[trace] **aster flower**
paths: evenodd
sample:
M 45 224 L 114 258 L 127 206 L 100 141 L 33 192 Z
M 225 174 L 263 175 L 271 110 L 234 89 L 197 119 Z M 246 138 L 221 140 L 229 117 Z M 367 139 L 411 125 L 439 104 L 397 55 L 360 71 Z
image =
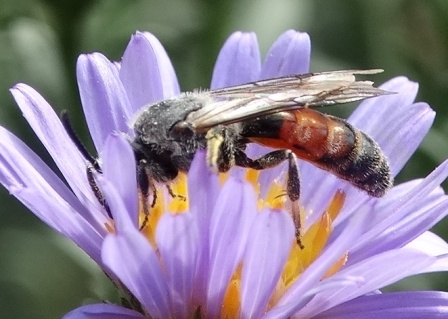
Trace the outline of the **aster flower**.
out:
M 53 158 L 67 182 L 68 187 L 23 143 L 6 129 L 0 127 L 0 182 L 35 214 L 58 232 L 72 240 L 103 268 L 127 301 L 127 305 L 97 304 L 83 306 L 67 314 L 64 318 L 185 318 L 189 317 L 222 318 L 406 318 L 439 317 L 448 312 L 448 294 L 441 292 L 417 292 L 381 293 L 379 289 L 411 275 L 448 269 L 447 243 L 427 230 L 447 214 L 448 199 L 439 185 L 448 176 L 448 162 L 444 162 L 427 177 L 396 186 L 383 198 L 372 198 L 333 176 L 301 161 L 301 210 L 304 217 L 302 250 L 295 242 L 293 224 L 283 192 L 285 165 L 259 172 L 235 168 L 225 177 L 213 175 L 206 166 L 203 151 L 198 152 L 187 175 L 180 176 L 172 185 L 173 192 L 183 196 L 171 197 L 164 186 L 157 188 L 160 194 L 147 221 L 140 208 L 142 199 L 138 193 L 135 158 L 126 137 L 133 134 L 128 124 L 138 109 L 145 105 L 180 93 L 173 68 L 161 44 L 150 33 L 137 33 L 131 40 L 120 64 L 114 64 L 98 53 L 80 56 L 77 68 L 78 82 L 85 115 L 102 167 L 102 174 L 96 174 L 96 180 L 110 208 L 112 220 L 92 192 L 86 176 L 86 162 L 67 134 L 57 116 L 47 102 L 29 86 L 19 83 L 11 91 L 26 118 Z M 426 103 L 414 103 L 418 85 L 399 76 L 382 85 L 383 89 L 397 94 L 364 101 L 348 120 L 375 139 L 390 159 L 393 175 L 397 174 L 418 146 L 432 124 L 434 113 Z M 309 71 L 310 41 L 306 34 L 288 30 L 273 44 L 262 64 L 254 33 L 235 33 L 229 38 L 220 52 L 213 75 L 211 89 L 260 79 Z M 251 146 L 248 152 L 253 155 L 265 152 L 261 147 Z

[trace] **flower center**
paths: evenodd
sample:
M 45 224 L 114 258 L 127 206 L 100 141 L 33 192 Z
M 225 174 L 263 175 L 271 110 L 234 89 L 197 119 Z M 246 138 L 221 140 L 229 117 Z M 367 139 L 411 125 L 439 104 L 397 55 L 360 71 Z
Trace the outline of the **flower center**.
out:
M 266 311 L 274 306 L 291 286 L 316 259 L 324 248 L 333 229 L 332 224 L 344 205 L 345 195 L 342 191 L 338 191 L 329 201 L 329 205 L 322 214 L 321 218 L 303 232 L 301 240 L 303 245 L 302 249 L 295 240 L 291 245 L 291 250 L 275 289 L 272 294 Z M 186 174 L 181 173 L 169 186 L 159 185 L 156 192 L 156 200 L 140 198 L 140 205 L 143 199 L 153 203 L 148 216 L 140 209 L 139 223 L 141 230 L 147 237 L 150 243 L 157 249 L 154 236 L 158 221 L 163 213 L 169 212 L 173 214 L 180 214 L 189 210 L 189 204 Z M 284 184 L 277 181 L 272 182 L 263 199 L 260 195 L 259 172 L 248 168 L 246 175 L 246 181 L 252 185 L 259 196 L 258 207 L 260 211 L 267 207 L 282 210 L 291 211 L 291 204 L 286 196 Z M 221 318 L 235 318 L 239 317 L 240 304 L 241 270 L 245 264 L 240 264 L 229 281 L 221 309 Z M 340 270 L 347 260 L 348 254 L 344 253 L 323 278 L 331 276 Z M 305 207 L 299 207 L 299 214 L 305 221 L 306 212 Z M 220 177 L 223 184 L 226 179 L 225 173 Z
M 289 257 L 287 261 L 274 291 L 268 305 L 268 310 L 274 306 L 291 286 L 301 275 L 310 264 L 314 262 L 324 248 L 333 229 L 332 224 L 342 208 L 345 200 L 345 193 L 338 191 L 331 200 L 327 208 L 323 213 L 320 219 L 308 228 L 302 235 L 302 240 L 303 248 L 300 247 L 295 240 L 292 245 Z M 240 288 L 241 280 L 241 269 L 245 265 L 241 265 L 234 273 L 229 283 L 224 300 L 221 315 L 222 318 L 237 318 L 239 314 Z M 259 208 L 266 207 L 281 209 L 288 209 L 286 206 L 288 202 L 285 192 L 285 188 L 276 181 L 271 184 L 266 197 L 263 199 L 259 198 Z M 323 278 L 329 277 L 339 271 L 342 266 L 346 263 L 348 256 L 346 252 L 328 271 Z M 254 171 L 249 170 L 247 174 L 247 180 L 253 185 L 256 190 L 259 190 L 258 179 L 254 177 Z M 303 221 L 306 214 L 304 207 L 300 207 L 300 214 Z
M 177 178 L 172 183 L 164 185 L 156 185 L 156 193 L 152 195 L 152 198 L 143 198 L 140 192 L 139 207 L 139 223 L 141 232 L 143 232 L 149 240 L 153 247 L 156 247 L 155 238 L 155 230 L 161 216 L 168 211 L 174 214 L 180 214 L 188 211 L 189 207 L 187 183 L 187 174 L 180 172 Z M 150 210 L 149 214 L 145 213 L 143 209 L 143 200 L 150 202 Z

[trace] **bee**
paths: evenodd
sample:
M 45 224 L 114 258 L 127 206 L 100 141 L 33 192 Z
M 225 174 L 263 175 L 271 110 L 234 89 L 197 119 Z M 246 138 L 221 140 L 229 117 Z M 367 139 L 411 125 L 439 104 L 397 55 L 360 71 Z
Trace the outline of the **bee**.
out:
M 152 193 L 154 202 L 156 196 L 155 183 L 169 184 L 181 172 L 188 172 L 197 149 L 206 149 L 208 167 L 215 172 L 226 172 L 235 166 L 261 170 L 273 167 L 285 161 L 288 165 L 286 194 L 293 203 L 300 199 L 300 181 L 296 158 L 307 161 L 350 183 L 373 197 L 382 197 L 393 183 L 388 160 L 376 142 L 366 134 L 342 119 L 319 112 L 318 108 L 331 105 L 356 101 L 391 93 L 376 88 L 371 81 L 357 81 L 354 76 L 376 74 L 383 70 L 353 70 L 300 74 L 270 79 L 214 90 L 183 93 L 175 97 L 144 106 L 136 115 L 131 125 L 135 134 L 129 141 L 135 154 L 138 170 L 137 174 L 140 190 L 146 199 Z M 251 142 L 275 149 L 258 158 L 249 158 L 244 151 Z M 107 206 L 91 173 L 89 181 L 100 202 Z M 91 170 L 101 171 L 99 165 L 89 159 Z M 145 212 L 150 211 L 146 205 Z
M 346 103 L 390 93 L 374 87 L 371 81 L 356 81 L 355 74 L 376 74 L 383 70 L 348 70 L 294 75 L 264 80 L 216 90 L 183 93 L 178 96 L 143 107 L 131 124 L 136 135 L 130 142 L 138 162 L 140 186 L 146 195 L 152 182 L 170 183 L 180 171 L 187 172 L 197 149 L 206 149 L 208 167 L 215 172 L 227 172 L 233 165 L 260 170 L 273 167 L 288 160 L 287 196 L 294 202 L 300 198 L 299 172 L 295 161 L 297 157 L 331 173 L 375 197 L 381 197 L 393 185 L 388 160 L 376 142 L 366 134 L 342 119 L 319 112 L 316 108 L 341 103 Z M 250 142 L 276 149 L 254 160 L 246 155 L 245 149 Z

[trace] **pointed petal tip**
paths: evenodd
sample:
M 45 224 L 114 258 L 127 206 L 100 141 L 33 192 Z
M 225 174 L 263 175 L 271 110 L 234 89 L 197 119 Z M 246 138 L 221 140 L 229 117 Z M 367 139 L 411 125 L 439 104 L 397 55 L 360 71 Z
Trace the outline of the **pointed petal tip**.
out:
M 311 43 L 310 36 L 306 33 L 290 29 L 282 34 L 277 39 L 272 45 L 267 54 L 261 70 L 261 78 L 263 79 L 288 75 L 293 74 L 299 74 L 308 73 L 310 65 Z
M 19 90 L 24 89 L 29 86 L 27 85 L 19 82 L 19 83 L 14 84 L 9 90 L 11 93 L 16 90 L 21 91 Z
M 235 31 L 229 36 L 227 41 L 237 41 L 243 39 L 241 38 L 248 40 L 246 39 L 251 39 L 255 38 L 256 39 L 257 37 L 255 33 L 256 32 L 248 31 Z
M 293 29 L 289 29 L 280 35 L 278 38 L 279 39 L 283 38 L 292 40 L 293 41 L 300 41 L 306 43 L 308 42 L 310 44 L 311 42 L 309 34 L 307 32 L 303 32 Z
M 225 42 L 220 51 L 214 67 L 211 84 L 211 89 L 216 89 L 250 82 L 258 79 L 261 67 L 260 51 L 256 34 L 252 32 L 245 32 L 237 31 L 230 35 Z
M 80 64 L 81 67 L 84 63 L 93 62 L 97 62 L 105 61 L 109 62 L 109 61 L 106 56 L 99 52 L 93 52 L 89 53 L 79 54 L 77 61 L 77 66 Z
M 416 96 L 419 88 L 419 83 L 411 80 L 405 76 L 397 76 L 385 82 L 381 85 L 378 87 L 381 89 L 390 92 L 403 95 L 409 95 L 413 97 L 414 100 Z
M 119 78 L 117 67 L 102 54 L 97 52 L 80 55 L 77 62 L 76 70 L 78 86 L 81 100 L 84 112 L 93 141 L 97 150 L 100 152 L 108 135 L 115 130 L 126 132 L 130 129 L 128 128 L 127 121 L 132 113 L 129 100 L 122 84 Z
M 40 95 L 35 89 L 27 84 L 19 82 L 19 83 L 14 84 L 9 90 L 14 97 L 14 94 L 18 94 L 27 95 L 36 94 Z
M 62 319 L 97 319 L 110 318 L 133 319 L 144 319 L 144 316 L 138 312 L 134 310 L 128 309 L 117 305 L 105 303 L 99 304 L 90 304 L 82 306 L 71 311 L 63 316 Z
M 160 41 L 152 33 L 137 31 L 131 38 L 123 55 L 120 71 L 120 78 L 128 94 L 134 113 L 144 105 L 168 98 L 179 94 L 180 88 L 174 68 L 166 51 Z

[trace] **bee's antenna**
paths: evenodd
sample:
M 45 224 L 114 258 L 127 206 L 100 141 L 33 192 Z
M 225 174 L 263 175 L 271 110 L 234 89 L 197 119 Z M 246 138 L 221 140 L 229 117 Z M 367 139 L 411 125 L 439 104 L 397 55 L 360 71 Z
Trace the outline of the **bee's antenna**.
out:
M 69 119 L 68 112 L 67 110 L 63 110 L 60 115 L 60 118 L 63 125 L 66 131 L 70 138 L 78 149 L 87 162 L 92 165 L 92 166 L 97 172 L 101 173 L 101 168 L 99 165 L 97 160 L 91 155 L 83 144 L 78 137 Z
M 83 156 L 87 162 L 86 173 L 88 182 L 95 196 L 110 218 L 113 219 L 110 208 L 96 181 L 94 176 L 94 172 L 102 173 L 101 167 L 98 162 L 88 151 L 82 143 L 75 132 L 69 120 L 68 114 L 67 110 L 63 110 L 60 115 L 61 121 L 68 135 Z

